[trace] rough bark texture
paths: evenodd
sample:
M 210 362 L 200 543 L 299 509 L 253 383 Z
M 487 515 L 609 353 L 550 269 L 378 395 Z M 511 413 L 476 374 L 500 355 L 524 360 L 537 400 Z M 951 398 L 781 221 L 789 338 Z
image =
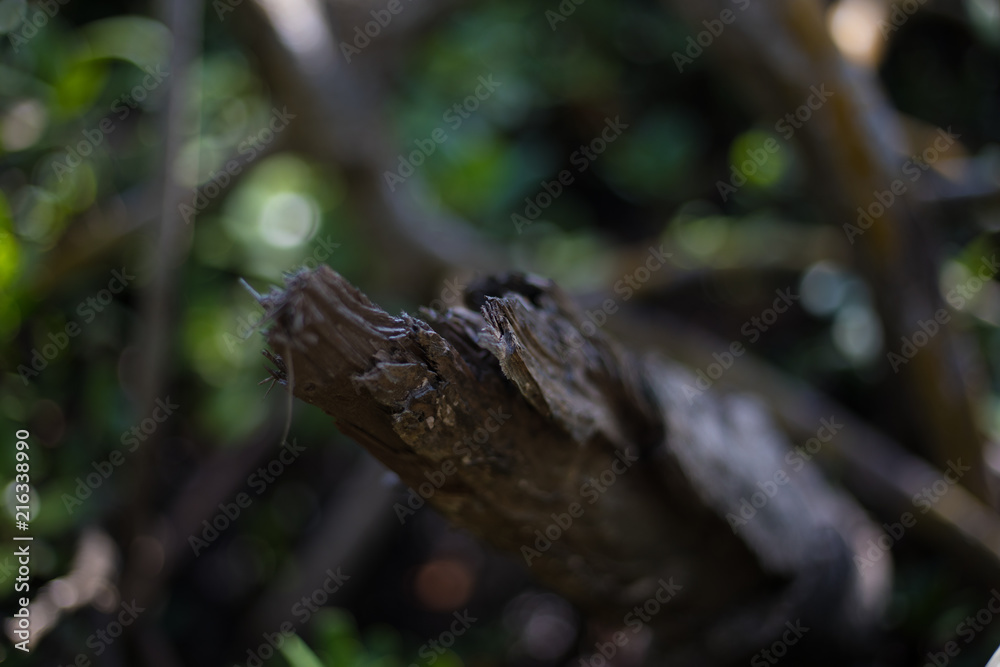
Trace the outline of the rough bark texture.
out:
M 650 623 L 662 648 L 674 658 L 715 663 L 753 654 L 796 619 L 833 641 L 856 636 L 874 625 L 886 601 L 891 574 L 888 555 L 860 572 L 851 559 L 879 534 L 858 507 L 808 466 L 778 487 L 752 519 L 735 526 L 742 499 L 749 499 L 784 466 L 783 455 L 791 448 L 752 396 L 727 396 L 715 389 L 698 393 L 691 372 L 662 358 L 640 358 L 585 324 L 576 308 L 551 282 L 514 274 L 481 280 L 465 297 L 465 305 L 443 313 L 423 310 L 424 319 L 388 315 L 327 266 L 289 277 L 286 290 L 263 297 L 274 323 L 267 334 L 280 379 L 296 396 L 335 417 L 337 425 L 415 489 L 432 478 L 443 483 L 429 502 L 456 524 L 528 562 L 537 578 L 598 618 L 619 626 L 628 612 L 652 597 L 665 579 L 683 587 Z M 558 539 L 541 538 L 547 530 Z

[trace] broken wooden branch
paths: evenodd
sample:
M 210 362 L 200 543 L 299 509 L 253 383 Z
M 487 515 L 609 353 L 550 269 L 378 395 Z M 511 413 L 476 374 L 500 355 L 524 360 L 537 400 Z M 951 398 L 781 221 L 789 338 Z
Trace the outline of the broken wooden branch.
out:
M 755 398 L 696 392 L 692 373 L 662 358 L 640 358 L 586 324 L 576 308 L 552 282 L 516 274 L 488 278 L 469 288 L 464 305 L 444 312 L 422 310 L 423 319 L 387 314 L 330 268 L 324 266 L 288 277 L 286 289 L 262 298 L 274 322 L 267 335 L 277 368 L 273 374 L 298 397 L 334 416 L 338 426 L 394 471 L 454 523 L 524 560 L 539 580 L 603 621 L 623 625 L 630 611 L 653 598 L 666 581 L 681 591 L 648 623 L 671 656 L 714 663 L 754 652 L 797 618 L 833 641 L 853 641 L 874 627 L 887 600 L 892 573 L 888 556 L 869 568 L 855 568 L 852 556 L 880 534 L 850 498 L 830 488 L 814 469 L 772 481 L 789 446 Z
M 951 465 L 940 471 L 866 422 L 843 405 L 807 383 L 786 374 L 748 353 L 726 371 L 725 384 L 732 391 L 754 391 L 766 402 L 772 415 L 797 446 L 814 436 L 819 420 L 833 416 L 844 424 L 842 431 L 813 455 L 828 470 L 837 470 L 838 478 L 880 523 L 893 526 L 909 513 L 917 521 L 905 533 L 925 546 L 947 556 L 956 568 L 988 588 L 1000 578 L 1000 515 L 957 483 L 942 494 L 940 485 Z M 706 367 L 716 362 L 712 355 L 727 346 L 729 342 L 672 317 L 624 306 L 606 328 L 642 349 L 667 350 L 693 367 Z M 957 456 L 950 463 L 965 467 L 969 462 Z M 940 502 L 947 493 L 948 502 Z

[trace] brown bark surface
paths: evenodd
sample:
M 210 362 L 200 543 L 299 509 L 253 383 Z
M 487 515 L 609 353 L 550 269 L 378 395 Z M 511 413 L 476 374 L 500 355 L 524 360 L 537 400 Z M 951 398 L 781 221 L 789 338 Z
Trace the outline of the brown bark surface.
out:
M 326 266 L 289 277 L 286 289 L 263 297 L 274 323 L 267 334 L 279 378 L 296 396 L 333 416 L 338 425 L 413 488 L 438 486 L 428 501 L 451 521 L 527 563 L 536 577 L 598 619 L 620 626 L 631 610 L 653 597 L 665 581 L 680 590 L 649 623 L 667 654 L 698 660 L 725 660 L 752 653 L 797 619 L 833 640 L 859 636 L 876 622 L 886 600 L 892 573 L 888 555 L 860 571 L 851 560 L 879 533 L 849 497 L 831 488 L 815 469 L 808 466 L 781 485 L 769 485 L 790 447 L 756 398 L 698 390 L 693 374 L 664 358 L 638 356 L 584 323 L 577 309 L 555 285 L 539 278 L 514 275 L 486 278 L 470 288 L 464 306 L 441 312 L 423 310 L 423 319 L 388 314 Z M 737 520 L 742 500 L 768 498 L 749 521 Z

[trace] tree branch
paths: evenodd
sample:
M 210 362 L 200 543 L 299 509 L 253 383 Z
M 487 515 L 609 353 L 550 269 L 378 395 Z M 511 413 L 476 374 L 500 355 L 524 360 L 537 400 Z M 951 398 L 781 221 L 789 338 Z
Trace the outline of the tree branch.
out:
M 286 289 L 262 298 L 275 323 L 267 335 L 276 360 L 275 376 L 299 397 L 335 417 L 337 424 L 415 489 L 432 482 L 436 489 L 428 501 L 455 523 L 506 551 L 521 555 L 539 579 L 598 618 L 620 624 L 628 611 L 650 599 L 664 580 L 680 584 L 684 590 L 653 620 L 658 636 L 675 656 L 712 662 L 752 652 L 790 620 L 814 618 L 832 638 L 853 639 L 874 624 L 886 600 L 891 574 L 888 557 L 861 574 L 851 563 L 852 552 L 879 534 L 849 498 L 831 489 L 813 470 L 783 483 L 751 521 L 726 518 L 781 467 L 781 455 L 788 447 L 756 401 L 750 397 L 692 396 L 695 379 L 687 370 L 660 358 L 639 358 L 596 330 L 589 335 L 577 309 L 551 281 L 516 275 L 488 278 L 469 288 L 464 306 L 441 312 L 423 310 L 424 320 L 387 314 L 327 266 L 289 277 Z

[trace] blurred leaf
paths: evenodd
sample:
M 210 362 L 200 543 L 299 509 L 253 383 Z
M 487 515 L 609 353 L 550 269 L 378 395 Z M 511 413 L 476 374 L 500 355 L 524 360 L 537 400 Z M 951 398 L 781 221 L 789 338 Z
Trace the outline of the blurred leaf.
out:
M 154 68 L 158 65 L 165 67 L 168 63 L 172 40 L 169 30 L 160 22 L 137 16 L 121 16 L 112 18 L 96 21 L 82 27 L 80 31 L 88 44 L 91 58 L 98 59 L 121 59 L 132 63 L 141 68 Z
M 322 645 L 324 657 L 329 665 L 345 666 L 354 665 L 360 660 L 364 650 L 359 638 L 353 617 L 348 613 L 338 609 L 324 608 L 313 617 L 313 624 Z
M 107 66 L 103 63 L 91 60 L 77 60 L 64 69 L 61 74 L 54 83 L 54 107 L 62 117 L 80 114 L 85 109 L 92 104 L 105 84 L 107 73 Z
M 0 191 L 0 294 L 4 293 L 9 291 L 18 273 L 20 265 L 20 245 L 17 239 L 12 233 L 12 221 L 9 207 L 4 193 Z
M 292 667 L 323 667 L 323 665 L 317 657 L 301 638 L 297 635 L 293 635 L 285 639 L 280 648 L 281 652 Z
M 771 133 L 759 130 L 751 130 L 740 135 L 733 141 L 729 156 L 730 161 L 737 171 L 745 176 L 748 185 L 754 185 L 765 188 L 775 185 L 784 175 L 787 169 L 787 159 L 783 152 L 782 143 Z M 767 149 L 776 146 L 772 151 Z
M 502 192 L 511 172 L 511 156 L 509 148 L 499 137 L 492 135 L 467 138 L 450 146 L 451 151 L 444 154 L 445 160 L 432 171 L 435 186 L 446 203 L 460 214 L 474 218 L 480 218 L 498 203 L 497 194 Z M 431 155 L 427 160 L 433 160 L 435 156 Z
M 600 169 L 616 187 L 636 198 L 680 196 L 692 188 L 692 176 L 696 173 L 691 167 L 705 147 L 705 128 L 699 121 L 687 114 L 674 111 L 652 111 L 632 127 L 627 128 L 609 147 L 606 163 L 600 163 Z

